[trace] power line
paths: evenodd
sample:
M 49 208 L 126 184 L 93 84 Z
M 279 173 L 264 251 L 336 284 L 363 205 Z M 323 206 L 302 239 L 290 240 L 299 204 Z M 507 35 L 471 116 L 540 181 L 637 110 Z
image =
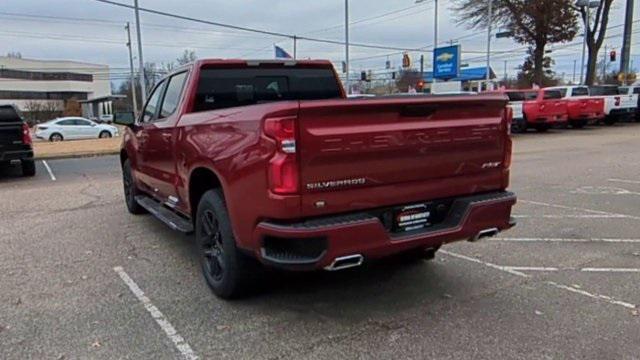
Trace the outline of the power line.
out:
M 139 11 L 172 18 L 215 26 L 248 32 L 256 33 L 278 37 L 282 37 L 290 39 L 304 40 L 312 42 L 324 43 L 338 45 L 346 45 L 343 41 L 327 39 L 315 38 L 304 36 L 297 36 L 293 34 L 259 29 L 205 20 L 187 16 L 142 7 L 138 7 Z M 350 43 L 350 46 L 367 48 L 393 50 L 412 51 L 419 51 L 419 49 L 413 48 L 407 48 L 387 46 L 371 44 L 355 43 Z M 134 6 L 109 0 L 92 0 L 99 2 L 112 5 L 131 9 L 135 9 Z

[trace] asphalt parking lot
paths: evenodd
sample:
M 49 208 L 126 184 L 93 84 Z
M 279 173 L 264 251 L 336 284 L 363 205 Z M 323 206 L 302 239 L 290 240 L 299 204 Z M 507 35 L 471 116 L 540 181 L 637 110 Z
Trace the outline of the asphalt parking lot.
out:
M 25 180 L 10 170 L 0 174 L 0 359 L 82 359 L 197 358 L 306 359 L 348 358 L 467 359 L 471 358 L 640 359 L 640 123 L 577 130 L 557 130 L 544 134 L 522 134 L 514 137 L 515 152 L 511 187 L 520 200 L 514 211 L 519 223 L 516 228 L 496 238 L 477 243 L 462 242 L 446 246 L 434 261 L 405 264 L 391 260 L 343 272 L 305 274 L 271 273 L 266 291 L 242 301 L 227 302 L 216 299 L 202 280 L 190 237 L 175 233 L 150 216 L 129 216 L 124 207 L 118 161 L 116 156 L 38 161 L 38 176 Z

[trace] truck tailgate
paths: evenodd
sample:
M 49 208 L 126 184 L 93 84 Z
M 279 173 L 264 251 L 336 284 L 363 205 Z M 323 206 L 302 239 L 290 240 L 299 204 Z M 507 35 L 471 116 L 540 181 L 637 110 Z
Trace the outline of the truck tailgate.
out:
M 299 155 L 303 214 L 308 215 L 351 211 L 366 207 L 400 204 L 410 201 L 435 199 L 501 189 L 506 186 L 504 166 L 505 154 L 511 147 L 505 114 L 506 98 L 502 95 L 393 98 L 358 100 L 337 100 L 317 102 L 301 102 L 298 121 Z
M 22 122 L 0 122 L 0 149 L 6 150 L 11 147 L 22 144 Z

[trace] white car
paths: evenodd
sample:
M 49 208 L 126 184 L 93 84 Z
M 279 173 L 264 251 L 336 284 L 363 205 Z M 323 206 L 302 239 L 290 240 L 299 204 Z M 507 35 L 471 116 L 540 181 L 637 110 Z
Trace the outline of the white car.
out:
M 36 126 L 35 136 L 39 139 L 54 141 L 58 141 L 78 139 L 103 138 L 110 138 L 118 135 L 118 128 L 111 125 L 99 124 L 87 119 L 79 117 L 67 117 L 56 119 Z

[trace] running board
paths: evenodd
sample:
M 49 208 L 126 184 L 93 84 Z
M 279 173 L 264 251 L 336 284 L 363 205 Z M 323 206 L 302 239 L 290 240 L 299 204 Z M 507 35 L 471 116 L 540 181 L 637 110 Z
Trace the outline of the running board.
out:
M 184 233 L 191 233 L 194 231 L 192 223 L 188 220 L 184 218 L 167 208 L 162 204 L 147 196 L 140 195 L 135 197 L 136 202 L 150 213 L 172 229 Z

